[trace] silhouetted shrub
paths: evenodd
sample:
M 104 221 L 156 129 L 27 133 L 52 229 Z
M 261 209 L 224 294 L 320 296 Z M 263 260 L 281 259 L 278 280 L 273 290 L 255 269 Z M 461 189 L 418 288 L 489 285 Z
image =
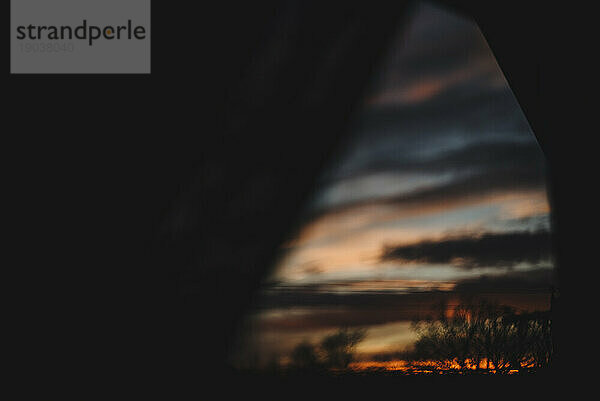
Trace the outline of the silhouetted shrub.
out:
M 307 342 L 304 342 L 297 345 L 292 352 L 291 357 L 291 368 L 298 370 L 316 370 L 321 368 L 322 364 L 319 359 L 319 357 L 314 345 Z
M 434 360 L 444 364 L 456 364 L 460 368 L 471 366 L 479 368 L 480 362 L 486 360 L 501 374 L 511 370 L 519 370 L 523 367 L 546 367 L 550 365 L 552 355 L 551 322 L 549 314 L 542 312 L 518 314 L 513 308 L 481 301 L 477 303 L 468 302 L 460 304 L 451 312 L 442 304 L 438 318 L 414 322 L 414 327 L 420 335 L 414 346 L 413 358 L 419 360 Z
M 363 329 L 351 329 L 342 328 L 335 333 L 327 336 L 321 341 L 319 345 L 314 345 L 307 342 L 302 342 L 295 347 L 291 354 L 291 358 L 290 369 L 297 371 L 318 371 L 332 368 L 337 369 L 345 369 L 353 361 L 355 346 L 366 337 L 366 331 Z
M 325 363 L 327 367 L 342 369 L 347 367 L 353 359 L 354 349 L 359 342 L 363 340 L 366 335 L 366 331 L 362 329 L 357 329 L 351 330 L 345 329 L 341 329 L 336 333 L 325 337 L 321 343 L 321 349 L 323 350 L 325 357 Z

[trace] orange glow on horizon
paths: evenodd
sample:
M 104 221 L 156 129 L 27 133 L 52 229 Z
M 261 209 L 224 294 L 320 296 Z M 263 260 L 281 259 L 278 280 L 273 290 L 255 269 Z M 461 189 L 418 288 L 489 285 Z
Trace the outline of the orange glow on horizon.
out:
M 462 368 L 456 361 L 447 361 L 443 362 L 437 361 L 415 361 L 401 360 L 379 361 L 360 361 L 354 362 L 349 365 L 349 369 L 356 372 L 367 371 L 377 371 L 400 372 L 408 374 L 435 373 L 453 372 L 460 373 L 466 371 L 475 371 L 479 368 L 481 371 L 494 374 L 498 373 L 492 362 L 490 362 L 484 359 L 479 362 L 479 366 L 468 360 L 466 366 Z M 516 369 L 511 369 L 506 372 L 509 374 L 515 374 L 520 371 Z M 529 368 L 530 366 L 526 363 L 522 363 L 520 368 Z

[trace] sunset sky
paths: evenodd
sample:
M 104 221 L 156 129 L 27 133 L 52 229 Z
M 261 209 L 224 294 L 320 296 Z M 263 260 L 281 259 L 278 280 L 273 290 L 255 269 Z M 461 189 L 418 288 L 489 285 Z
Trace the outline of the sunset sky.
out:
M 427 3 L 419 3 L 398 35 L 373 80 L 360 112 L 355 117 L 348 139 L 319 179 L 317 189 L 305 212 L 303 225 L 282 248 L 282 257 L 265 283 L 263 293 L 240 338 L 240 347 L 233 359 L 283 360 L 292 347 L 303 340 L 316 341 L 343 325 L 366 327 L 369 333 L 357 350 L 362 358 L 406 349 L 416 338 L 409 321 L 446 295 L 452 297 L 465 291 L 490 294 L 521 309 L 547 309 L 553 269 L 550 247 L 550 223 L 543 154 L 485 39 L 474 22 Z

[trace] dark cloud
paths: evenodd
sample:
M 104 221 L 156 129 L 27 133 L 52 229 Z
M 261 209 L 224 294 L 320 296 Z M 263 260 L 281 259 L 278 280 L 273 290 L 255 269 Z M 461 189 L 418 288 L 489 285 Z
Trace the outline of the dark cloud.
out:
M 280 313 L 259 314 L 260 328 L 264 330 L 302 330 L 332 328 L 343 326 L 369 326 L 401 321 L 410 321 L 416 318 L 422 318 L 435 315 L 441 303 L 451 306 L 458 304 L 465 296 L 473 296 L 471 287 L 468 291 L 436 291 L 405 294 L 359 294 L 303 293 L 299 291 L 286 292 L 285 298 L 281 292 L 273 293 L 262 301 L 261 310 L 266 311 L 279 311 Z M 550 305 L 549 288 L 541 288 L 536 291 L 523 288 L 512 290 L 482 286 L 476 297 L 515 307 L 522 310 L 547 310 Z
M 455 291 L 462 292 L 499 292 L 522 291 L 542 291 L 547 290 L 556 285 L 555 269 L 543 268 L 525 271 L 511 272 L 499 275 L 484 275 L 477 278 L 462 280 L 455 286 Z
M 513 190 L 527 190 L 540 189 L 544 188 L 544 176 L 540 170 L 523 168 L 520 166 L 515 166 L 515 168 L 474 174 L 463 179 L 459 179 L 449 183 L 418 191 L 405 195 L 386 200 L 386 203 L 409 204 L 417 204 L 421 205 L 429 203 L 446 202 L 451 202 L 463 199 L 467 197 L 474 197 L 494 193 Z
M 480 236 L 466 236 L 454 238 L 450 238 L 434 241 L 422 241 L 415 244 L 398 246 L 386 247 L 383 252 L 382 259 L 437 264 L 454 264 L 458 266 L 467 268 L 482 267 L 510 267 L 523 262 L 534 264 L 547 260 L 551 257 L 550 233 L 546 231 L 533 232 L 488 233 Z
M 260 322 L 260 328 L 264 330 L 277 330 L 281 331 L 286 330 L 309 330 L 343 327 L 376 325 L 399 321 L 409 321 L 419 315 L 419 311 L 424 310 L 424 305 L 417 308 L 403 307 L 399 305 L 393 309 L 378 309 L 371 306 L 367 307 L 355 307 L 351 308 L 345 305 L 342 307 L 329 308 L 323 307 L 315 308 L 311 309 L 310 313 L 300 314 L 290 314 L 275 318 L 268 318 Z
M 449 152 L 462 150 L 464 155 L 465 149 L 486 146 L 490 149 L 495 146 L 504 147 L 515 146 L 515 153 L 526 151 L 533 156 L 533 160 L 539 160 L 543 154 L 536 141 L 510 90 L 506 89 L 501 91 L 487 92 L 474 94 L 463 101 L 452 94 L 439 96 L 416 107 L 386 108 L 366 111 L 356 124 L 355 133 L 350 136 L 339 159 L 333 161 L 331 166 L 320 179 L 322 185 L 387 167 L 391 171 L 403 172 L 403 169 L 417 168 L 432 171 L 426 164 L 449 156 Z M 439 167 L 446 169 L 442 164 L 431 164 Z
M 478 142 L 453 150 L 443 151 L 431 158 L 420 158 L 407 155 L 391 158 L 374 158 L 366 161 L 360 173 L 365 175 L 373 172 L 390 171 L 397 171 L 403 173 L 439 173 L 475 170 L 484 171 L 503 169 L 511 169 L 516 167 L 542 170 L 544 158 L 539 146 L 535 141 L 521 142 L 496 141 L 494 142 Z
M 478 155 L 473 153 L 468 157 L 462 167 L 467 173 L 448 182 L 415 190 L 411 192 L 394 196 L 383 196 L 376 194 L 372 197 L 365 196 L 361 199 L 354 199 L 350 198 L 342 202 L 330 203 L 320 200 L 307 212 L 306 219 L 313 219 L 332 210 L 338 212 L 358 206 L 382 204 L 423 208 L 443 204 L 451 204 L 483 196 L 515 191 L 540 191 L 545 190 L 545 172 L 534 160 L 520 162 L 516 161 L 523 158 L 525 153 L 514 152 L 514 162 L 509 159 L 502 159 L 502 152 L 507 150 L 499 148 L 497 156 L 487 155 L 483 152 Z M 461 164 L 461 155 L 465 155 L 468 151 L 460 151 L 456 158 L 452 161 L 447 158 L 445 162 L 450 164 L 454 162 L 457 169 Z M 444 161 L 432 161 L 433 165 Z M 490 148 L 488 152 L 492 153 L 494 149 Z
M 343 292 L 331 291 L 332 283 L 322 284 L 285 285 L 272 288 L 263 292 L 256 305 L 258 309 L 262 310 L 299 308 L 320 314 L 324 311 L 342 313 L 347 317 L 353 314 L 366 316 L 354 320 L 357 324 L 365 324 L 369 314 L 376 310 L 389 317 L 382 320 L 378 317 L 373 316 L 377 321 L 368 321 L 373 324 L 396 320 L 409 320 L 414 317 L 415 313 L 424 308 L 428 308 L 439 299 L 445 299 L 452 292 L 444 291 L 416 291 L 408 293 L 380 290 Z M 353 319 L 349 318 L 348 323 L 351 323 Z
M 356 120 L 343 158 L 336 162 L 325 176 L 330 179 L 337 179 L 363 173 L 371 168 L 371 163 L 402 162 L 416 159 L 426 160 L 424 153 L 435 154 L 449 148 L 468 147 L 474 142 L 497 141 L 522 141 L 536 142 L 528 124 L 512 92 L 503 79 L 503 75 L 483 37 L 473 22 L 433 6 L 423 5 L 417 8 L 409 29 L 392 47 L 389 58 L 382 67 L 383 72 L 378 75 L 372 91 L 374 98 L 390 96 L 395 93 L 401 97 L 414 88 L 433 86 L 437 87 L 432 95 L 415 102 L 387 102 L 372 104 L 368 102 Z M 392 163 L 391 168 L 397 167 Z
M 486 170 L 511 169 L 518 165 L 521 168 L 543 169 L 543 155 L 537 143 L 533 141 L 529 142 L 490 142 L 475 143 L 459 150 L 443 152 L 436 158 L 430 161 L 420 163 L 420 168 L 425 171 L 437 171 L 467 169 L 481 169 Z
M 410 22 L 407 27 L 392 46 L 393 50 L 382 69 L 382 75 L 376 83 L 376 88 L 384 90 L 402 85 L 429 76 L 437 76 L 446 74 L 450 71 L 458 70 L 472 65 L 474 60 L 483 59 L 493 61 L 489 48 L 481 35 L 477 27 L 472 21 L 441 9 L 425 4 L 419 4 L 415 9 Z
M 414 193 L 385 199 L 375 192 L 371 198 L 362 186 L 356 188 L 362 202 L 395 202 L 400 204 L 452 200 L 503 190 L 543 188 L 545 183 L 543 154 L 512 92 L 506 83 L 493 55 L 475 24 L 471 21 L 439 8 L 425 4 L 416 7 L 410 26 L 392 47 L 389 57 L 382 66 L 382 71 L 375 79 L 371 96 L 353 124 L 353 128 L 338 156 L 319 180 L 320 189 L 326 189 L 340 183 L 348 188 L 346 180 L 367 177 L 374 173 L 424 174 L 437 177 L 447 173 L 457 173 L 454 181 Z M 308 213 L 326 211 L 327 207 L 354 206 L 357 197 L 349 196 L 347 202 L 340 201 L 340 196 L 328 198 L 325 190 L 325 197 L 316 199 Z M 431 96 L 425 96 L 417 101 L 394 101 L 395 96 L 404 97 L 412 88 L 435 87 Z
M 473 79 L 459 86 L 450 88 L 427 100 L 418 104 L 397 106 L 393 105 L 367 108 L 360 116 L 357 122 L 357 129 L 372 131 L 379 131 L 381 136 L 398 135 L 405 140 L 427 134 L 429 139 L 442 135 L 446 135 L 454 129 L 465 130 L 464 134 L 477 137 L 485 137 L 487 134 L 507 130 L 516 130 L 522 134 L 530 133 L 525 119 L 509 87 L 491 88 L 483 87 L 479 80 Z

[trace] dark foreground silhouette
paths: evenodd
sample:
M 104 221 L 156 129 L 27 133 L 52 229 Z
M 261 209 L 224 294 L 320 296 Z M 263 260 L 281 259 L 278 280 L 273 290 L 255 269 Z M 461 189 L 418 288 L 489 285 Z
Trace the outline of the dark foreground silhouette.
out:
M 498 305 L 487 301 L 468 301 L 460 304 L 452 310 L 442 305 L 438 316 L 421 321 L 414 321 L 413 326 L 420 336 L 410 354 L 412 361 L 436 361 L 442 369 L 454 368 L 460 371 L 483 369 L 503 374 L 519 372 L 525 370 L 545 369 L 551 366 L 553 350 L 550 312 L 519 313 L 512 307 Z
M 551 311 L 519 313 L 515 308 L 497 304 L 487 300 L 465 300 L 453 307 L 441 302 L 435 315 L 413 319 L 412 327 L 419 336 L 413 347 L 407 350 L 377 356 L 370 360 L 356 360 L 355 353 L 356 346 L 367 336 L 367 330 L 342 328 L 315 344 L 305 341 L 297 345 L 290 354 L 287 363 L 283 364 L 279 361 L 273 361 L 266 369 L 261 369 L 261 373 L 273 373 L 279 375 L 309 375 L 344 376 L 368 375 L 509 375 L 548 372 L 551 368 L 553 352 Z

